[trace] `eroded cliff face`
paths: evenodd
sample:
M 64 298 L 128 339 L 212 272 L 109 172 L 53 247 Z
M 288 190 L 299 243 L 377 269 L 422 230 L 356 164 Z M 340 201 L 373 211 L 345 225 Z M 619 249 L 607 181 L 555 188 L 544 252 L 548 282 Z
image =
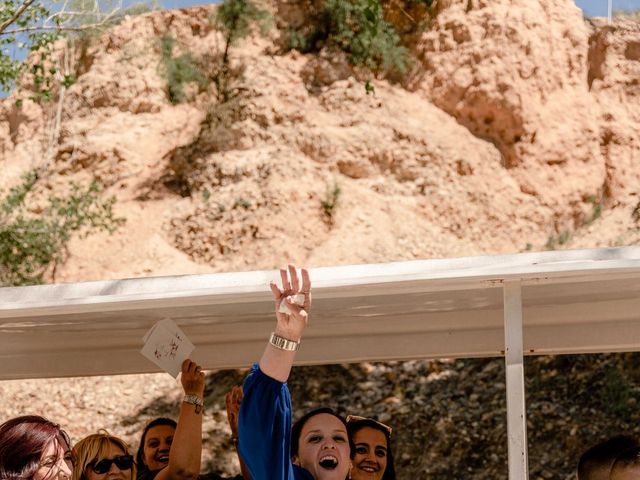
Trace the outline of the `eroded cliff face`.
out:
M 528 1 L 522 0 L 442 0 L 425 32 L 404 28 L 417 61 L 404 86 L 374 79 L 375 92 L 370 95 L 344 58 L 329 51 L 310 56 L 282 49 L 281 30 L 275 28 L 265 37 L 253 36 L 233 50 L 233 65 L 243 71 L 239 87 L 243 94 L 230 120 L 221 113 L 213 82 L 207 89 L 187 88 L 188 102 L 171 105 L 161 67 L 161 37 L 167 33 L 178 39 L 176 55 L 184 51 L 214 64 L 224 41 L 208 20 L 213 8 L 203 7 L 131 17 L 93 41 L 76 45 L 69 54 L 78 80 L 56 104 L 43 107 L 29 102 L 18 110 L 10 99 L 3 101 L 0 116 L 0 159 L 7 184 L 30 166 L 48 161 L 52 172 L 46 188 L 61 189 L 72 180 L 100 179 L 118 199 L 118 211 L 130 221 L 113 236 L 97 235 L 73 243 L 69 261 L 59 272 L 58 281 L 273 267 L 286 257 L 302 264 L 321 265 L 513 252 L 542 248 L 562 232 L 574 233 L 568 246 L 601 246 L 636 242 L 632 217 L 640 171 L 639 31 L 637 22 L 622 20 L 610 26 L 586 22 L 571 0 Z M 287 21 L 303 22 L 304 1 L 274 3 L 273 11 L 290 12 Z M 336 183 L 341 191 L 330 219 L 322 205 Z M 189 186 L 190 196 L 175 187 L 180 182 Z
M 559 245 L 558 235 L 567 232 L 562 247 L 586 248 L 640 243 L 640 232 L 631 214 L 639 199 L 640 151 L 640 29 L 636 21 L 620 19 L 610 26 L 585 20 L 570 0 L 440 0 L 429 29 L 420 33 L 404 11 L 388 10 L 396 22 L 403 24 L 417 61 L 405 87 L 374 79 L 375 93 L 369 94 L 343 56 L 326 51 L 317 56 L 281 51 L 280 31 L 250 38 L 233 51 L 234 66 L 244 65 L 241 104 L 228 122 L 214 120 L 227 114 L 216 107 L 214 83 L 203 91 L 188 86 L 189 101 L 171 105 L 161 67 L 161 37 L 168 32 L 178 40 L 177 52 L 215 60 L 223 41 L 208 21 L 212 8 L 201 7 L 132 17 L 88 43 L 77 44 L 70 52 L 69 65 L 79 80 L 52 104 L 41 106 L 28 101 L 18 110 L 12 97 L 0 102 L 0 186 L 14 185 L 25 170 L 47 164 L 51 173 L 40 186 L 40 195 L 66 189 L 70 182 L 98 178 L 117 199 L 117 212 L 128 220 L 114 235 L 100 234 L 72 241 L 69 261 L 58 270 L 56 282 L 271 268 L 287 260 L 312 266 L 513 252 Z M 315 367 L 293 375 L 293 395 L 314 399 L 298 406 L 299 410 L 330 398 L 357 412 L 368 412 L 393 421 L 397 464 L 406 478 L 506 479 L 503 365 L 496 360 Z M 601 433 L 627 428 L 630 420 L 606 414 L 609 372 L 622 370 L 606 359 L 591 363 L 564 358 L 532 360 L 526 368 L 538 387 L 528 386 L 532 478 L 574 478 L 575 457 Z M 142 425 L 154 415 L 166 415 L 179 401 L 176 385 L 159 376 L 3 382 L 4 415 L 39 412 L 62 423 L 76 439 L 105 427 L 135 443 Z M 223 393 L 242 377 L 225 371 L 208 379 L 205 461 L 209 470 L 238 471 L 225 423 Z M 274 3 L 273 10 L 288 13 L 288 22 L 304 22 L 305 0 Z M 341 192 L 330 219 L 322 206 L 337 183 Z M 183 196 L 182 183 L 190 188 L 191 196 Z M 573 371 L 572 382 L 563 382 L 568 371 Z
M 612 25 L 594 23 L 589 41 L 589 60 L 588 83 L 591 93 L 596 99 L 600 107 L 600 148 L 606 164 L 608 195 L 615 199 L 636 191 L 640 179 L 638 169 L 640 142 L 640 112 L 637 107 L 640 100 L 640 21 L 622 18 Z

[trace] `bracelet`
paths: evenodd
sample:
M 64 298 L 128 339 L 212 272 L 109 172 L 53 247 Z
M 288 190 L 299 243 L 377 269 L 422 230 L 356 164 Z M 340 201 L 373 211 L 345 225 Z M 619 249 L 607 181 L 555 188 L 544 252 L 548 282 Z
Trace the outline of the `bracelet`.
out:
M 285 338 L 278 335 L 274 332 L 272 332 L 269 342 L 271 345 L 281 350 L 294 352 L 298 350 L 300 345 L 300 341 L 293 341 Z
M 195 406 L 195 413 L 199 413 L 203 410 L 204 404 L 204 400 L 196 395 L 190 394 L 188 394 L 183 397 L 183 402 L 186 403 L 191 404 Z

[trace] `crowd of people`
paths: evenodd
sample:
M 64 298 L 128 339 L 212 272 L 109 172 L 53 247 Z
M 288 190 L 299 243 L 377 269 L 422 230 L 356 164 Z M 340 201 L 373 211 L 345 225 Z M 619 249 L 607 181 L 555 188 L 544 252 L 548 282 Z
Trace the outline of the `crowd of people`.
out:
M 311 304 L 311 284 L 308 271 L 302 268 L 300 277 L 295 266 L 281 269 L 282 288 L 272 282 L 271 289 L 275 299 L 276 326 L 259 362 L 253 365 L 242 387 L 235 387 L 226 396 L 227 413 L 242 472 L 235 480 L 396 480 L 392 450 L 392 428 L 372 418 L 355 415 L 344 417 L 329 407 L 322 406 L 306 413 L 296 422 L 292 423 L 292 405 L 287 382 L 309 315 Z M 184 360 L 180 377 L 184 395 L 177 421 L 169 418 L 155 418 L 142 430 L 136 454 L 125 441 L 103 430 L 82 439 L 73 446 L 68 436 L 59 424 L 35 415 L 16 417 L 0 425 L 0 480 L 194 480 L 201 476 L 202 428 L 204 401 L 204 374 L 200 366 L 190 360 Z M 633 437 L 620 436 L 594 446 L 581 457 L 577 470 L 577 480 L 640 480 L 640 446 Z M 226 480 L 220 476 L 208 474 L 205 480 Z
M 307 413 L 292 426 L 291 401 L 286 383 L 308 316 L 311 303 L 309 274 L 303 268 L 301 284 L 295 267 L 281 270 L 283 288 L 271 286 L 275 298 L 277 324 L 260 362 L 254 365 L 243 386 L 232 389 L 226 396 L 227 413 L 242 472 L 232 480 L 288 479 L 345 480 L 395 480 L 391 443 L 391 428 L 372 418 L 356 416 L 343 417 L 329 408 L 319 408 Z M 103 430 L 83 438 L 73 446 L 61 426 L 43 417 L 33 415 L 14 418 L 0 425 L 0 480 L 193 480 L 201 476 L 202 428 L 204 401 L 204 372 L 194 361 L 186 360 L 183 364 L 180 378 L 184 393 L 177 421 L 169 418 L 155 418 L 142 431 L 135 457 L 132 448 L 123 440 Z M 207 480 L 226 480 L 219 476 L 211 474 L 205 476 Z M 294 301 L 296 293 L 305 299 L 300 304 Z

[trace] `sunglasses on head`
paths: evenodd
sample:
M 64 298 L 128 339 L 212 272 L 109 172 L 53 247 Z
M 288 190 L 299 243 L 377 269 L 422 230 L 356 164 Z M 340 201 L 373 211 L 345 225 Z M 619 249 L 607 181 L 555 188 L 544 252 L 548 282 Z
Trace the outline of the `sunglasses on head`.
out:
M 392 427 L 389 426 L 372 418 L 359 416 L 355 415 L 347 415 L 346 420 L 347 424 L 361 422 L 369 422 L 379 426 L 389 433 L 388 434 L 390 437 L 392 432 Z
M 92 470 L 97 474 L 102 474 L 107 473 L 111 469 L 111 465 L 114 464 L 122 471 L 131 469 L 133 465 L 133 455 L 121 455 L 115 457 L 111 459 L 103 459 L 91 465 Z

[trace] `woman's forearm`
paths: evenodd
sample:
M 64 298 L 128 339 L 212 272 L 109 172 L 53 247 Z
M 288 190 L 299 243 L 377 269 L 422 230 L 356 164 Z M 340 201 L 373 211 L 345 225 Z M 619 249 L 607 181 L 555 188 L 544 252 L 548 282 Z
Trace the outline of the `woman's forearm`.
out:
M 180 413 L 169 456 L 169 463 L 165 470 L 167 475 L 165 479 L 157 479 L 160 480 L 185 480 L 194 479 L 200 474 L 202 442 L 202 425 L 203 407 L 183 402 L 181 404 Z
M 168 465 L 158 473 L 156 480 L 193 480 L 199 475 L 201 463 L 203 408 L 204 386 L 204 374 L 197 364 L 188 359 L 183 362 L 181 380 L 185 396 L 180 406 L 180 412 L 170 449 Z
M 285 383 L 289 376 L 294 360 L 296 351 L 287 351 L 279 349 L 269 343 L 266 347 L 264 352 L 260 360 L 259 365 L 262 372 L 266 375 L 280 382 Z

